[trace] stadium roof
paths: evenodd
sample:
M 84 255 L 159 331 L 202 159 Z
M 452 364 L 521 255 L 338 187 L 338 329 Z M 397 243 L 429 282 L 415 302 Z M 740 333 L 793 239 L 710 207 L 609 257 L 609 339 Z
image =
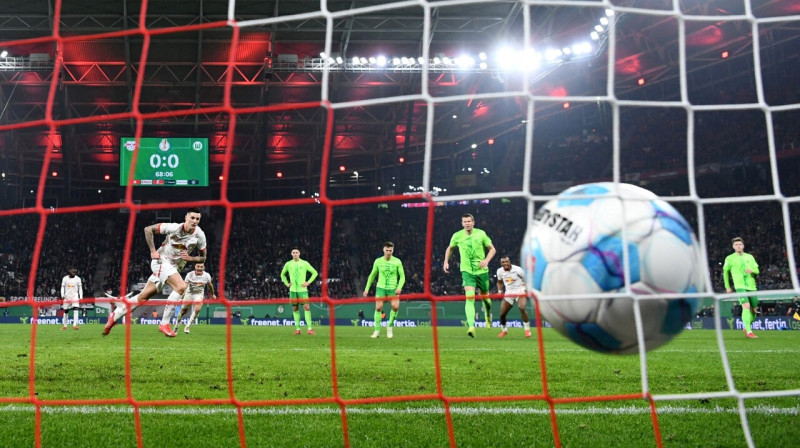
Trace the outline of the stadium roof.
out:
M 320 0 L 236 0 L 232 23 L 228 21 L 228 0 L 149 1 L 144 15 L 139 0 L 64 0 L 56 11 L 51 0 L 4 0 L 0 6 L 0 49 L 9 53 L 0 60 L 0 126 L 9 129 L 0 140 L 5 169 L 36 177 L 44 148 L 52 144 L 76 181 L 99 178 L 118 164 L 119 138 L 135 133 L 135 122 L 130 115 L 134 98 L 138 96 L 138 112 L 145 115 L 143 135 L 208 136 L 212 147 L 212 177 L 220 171 L 226 145 L 233 146 L 231 180 L 272 182 L 272 171 L 282 171 L 281 183 L 313 177 L 324 147 L 328 110 L 315 104 L 325 95 L 336 107 L 333 114 L 334 171 L 342 163 L 366 176 L 381 167 L 421 161 L 430 109 L 425 99 L 434 99 L 433 159 L 446 160 L 468 149 L 468 142 L 497 138 L 523 128 L 527 111 L 526 96 L 508 97 L 507 92 L 528 92 L 536 101 L 537 118 L 563 113 L 564 100 L 577 96 L 607 98 L 609 47 L 615 50 L 614 94 L 617 99 L 657 101 L 681 100 L 679 33 L 684 25 L 690 101 L 700 92 L 738 89 L 753 68 L 753 22 L 742 20 L 747 12 L 742 2 L 685 0 L 682 4 L 685 22 L 665 13 L 672 9 L 671 0 L 625 0 L 612 2 L 619 8 L 612 17 L 600 1 L 526 6 L 519 2 L 439 2 L 327 1 L 328 12 L 320 12 Z M 800 22 L 775 19 L 758 25 L 764 79 L 798 58 Z M 756 19 L 800 14 L 794 0 L 754 0 L 751 11 Z M 590 127 L 604 118 L 602 108 L 587 102 L 572 101 Z M 536 60 L 537 69 L 525 72 L 500 67 L 500 47 L 510 48 L 511 66 Z M 434 60 L 473 57 L 473 66 L 435 65 Z M 50 137 L 43 121 L 49 114 L 60 123 L 56 139 Z M 590 58 L 567 54 L 574 45 L 591 44 Z M 427 95 L 423 90 L 421 56 L 428 55 Z M 228 142 L 232 110 L 236 108 L 235 141 Z M 602 26 L 603 19 L 614 22 L 614 45 L 609 45 L 608 25 Z M 56 61 L 60 61 L 55 90 L 50 92 Z M 486 70 L 477 66 L 481 52 L 488 56 Z M 594 41 L 589 35 L 598 25 L 602 30 Z M 636 13 L 632 8 L 646 8 L 657 14 Z M 408 63 L 392 64 L 394 58 L 408 57 Z M 548 61 L 547 50 L 562 53 Z M 385 65 L 368 60 L 384 56 Z

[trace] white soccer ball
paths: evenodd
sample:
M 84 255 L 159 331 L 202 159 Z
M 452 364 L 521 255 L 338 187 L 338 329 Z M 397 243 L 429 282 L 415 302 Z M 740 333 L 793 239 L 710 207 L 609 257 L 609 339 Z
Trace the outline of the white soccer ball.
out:
M 705 292 L 702 258 L 697 240 L 686 220 L 670 205 L 648 190 L 632 185 L 607 183 L 594 183 L 571 187 L 538 209 L 524 239 L 521 256 L 527 271 L 526 279 L 529 290 L 538 297 L 542 315 L 557 331 L 582 346 L 602 353 L 631 354 L 639 352 L 632 295 Z M 693 298 L 667 299 L 650 299 L 643 297 L 640 303 L 645 349 L 650 350 L 665 344 L 681 331 L 697 310 L 697 300 Z M 628 266 L 630 288 L 628 297 L 612 298 L 579 298 L 591 294 L 625 292 L 626 265 Z M 600 195 L 595 198 L 573 198 L 579 195 Z M 627 241 L 627 255 L 623 249 L 623 241 Z

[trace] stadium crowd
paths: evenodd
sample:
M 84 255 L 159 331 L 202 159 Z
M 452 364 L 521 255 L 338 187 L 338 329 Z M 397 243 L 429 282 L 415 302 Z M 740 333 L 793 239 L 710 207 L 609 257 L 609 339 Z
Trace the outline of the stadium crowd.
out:
M 299 247 L 303 257 L 322 274 L 324 210 L 321 206 L 235 210 L 229 237 L 226 271 L 226 296 L 236 300 L 284 298 L 288 293 L 280 278 L 281 267 L 289 259 L 291 247 Z M 424 292 L 427 208 L 408 208 L 392 202 L 379 209 L 374 205 L 355 206 L 333 214 L 329 272 L 329 295 L 333 298 L 359 297 L 366 278 L 385 241 L 392 241 L 396 246 L 395 256 L 403 260 L 406 274 L 405 294 Z M 69 266 L 74 266 L 84 280 L 86 296 L 96 291 L 115 291 L 119 288 L 124 245 L 127 234 L 127 216 L 87 214 L 56 214 L 49 216 L 37 272 L 35 297 L 58 297 L 61 279 Z M 791 289 L 781 207 L 771 202 L 755 202 L 745 207 L 708 205 L 704 207 L 708 259 L 714 292 L 722 292 L 722 259 L 731 252 L 730 238 L 743 235 L 748 253 L 753 254 L 761 267 L 758 283 L 760 289 Z M 460 276 L 454 273 L 446 274 L 442 271 L 443 254 L 452 233 L 460 229 L 460 215 L 473 213 L 478 228 L 485 230 L 499 252 L 490 266 L 492 274 L 499 264 L 499 256 L 508 255 L 515 264 L 519 263 L 519 250 L 526 228 L 524 219 L 500 218 L 526 216 L 526 204 L 522 200 L 504 201 L 496 200 L 489 203 L 454 204 L 435 208 L 430 276 L 432 293 L 436 295 L 462 295 Z M 0 297 L 25 297 L 36 232 L 20 230 L 39 228 L 36 215 L 20 215 L 3 219 L 8 225 L 0 226 Z M 224 212 L 212 210 L 200 221 L 209 241 L 208 268 L 217 284 Z M 146 280 L 149 273 L 149 254 L 142 238 L 136 232 L 131 247 L 127 281 L 131 287 Z M 143 213 L 137 219 L 136 230 L 156 221 L 153 213 Z M 679 208 L 696 227 L 696 208 L 692 203 Z M 311 296 L 321 296 L 320 277 L 310 287 Z M 800 246 L 796 230 L 792 247 Z M 452 260 L 454 270 L 458 268 L 457 253 Z M 94 279 L 96 273 L 102 274 L 102 278 Z
M 321 204 L 234 210 L 228 243 L 225 295 L 236 300 L 283 298 L 289 293 L 278 276 L 293 247 L 322 274 L 325 209 Z M 329 295 L 334 298 L 359 297 L 365 280 L 385 241 L 395 243 L 395 255 L 404 262 L 406 277 L 405 293 L 424 292 L 427 208 L 404 205 L 396 202 L 334 208 L 329 259 Z M 74 266 L 84 281 L 86 294 L 118 290 L 122 271 L 122 255 L 128 235 L 128 215 L 115 211 L 74 214 L 49 213 L 33 295 L 37 297 L 57 297 L 61 280 L 68 266 Z M 714 292 L 722 292 L 722 261 L 731 250 L 730 239 L 740 235 L 762 269 L 757 281 L 760 289 L 791 289 L 781 202 L 773 200 L 729 204 L 703 203 L 705 241 Z M 735 124 L 749 115 L 737 114 L 731 123 L 721 123 L 722 117 L 699 115 L 695 150 L 698 167 L 711 163 L 715 167 L 695 173 L 699 198 L 771 195 L 774 186 L 766 154 L 765 134 Z M 633 176 L 627 179 L 664 196 L 689 194 L 685 167 L 686 147 L 658 137 L 685 128 L 685 112 L 676 109 L 644 108 L 621 113 L 621 176 L 639 172 L 662 172 L 670 175 L 646 180 Z M 486 231 L 499 251 L 489 268 L 492 273 L 499 267 L 499 256 L 507 255 L 519 265 L 519 248 L 525 232 L 526 202 L 517 200 L 462 201 L 435 208 L 430 274 L 433 295 L 458 295 L 462 293 L 460 276 L 442 272 L 443 256 L 451 235 L 460 228 L 460 215 L 473 213 L 477 227 Z M 608 179 L 612 172 L 612 141 L 605 133 L 589 128 L 568 137 L 544 138 L 544 149 L 534 152 L 535 190 L 550 182 L 584 182 Z M 4 217 L 0 229 L 0 297 L 24 297 L 40 216 L 23 214 Z M 129 288 L 145 281 L 149 275 L 149 255 L 141 229 L 154 222 L 181 221 L 182 211 L 173 211 L 172 216 L 144 211 L 137 214 L 127 272 Z M 794 154 L 800 143 L 787 132 L 777 133 L 779 186 L 784 195 L 797 195 L 800 188 L 800 154 Z M 200 226 L 205 230 L 210 250 L 206 268 L 217 283 L 225 214 L 223 209 L 205 210 Z M 675 206 L 697 230 L 698 206 L 690 202 L 675 202 Z M 800 248 L 800 223 L 793 221 L 791 248 Z M 321 277 L 310 286 L 310 295 L 321 296 Z M 521 175 L 521 163 L 510 163 L 511 177 Z M 707 130 L 729 128 L 729 134 L 719 138 Z M 790 216 L 797 221 L 799 205 L 789 203 Z M 458 268 L 458 254 L 452 259 L 454 271 Z
M 38 263 L 36 280 L 33 295 L 40 301 L 52 300 L 60 297 L 61 280 L 66 273 L 68 267 L 74 267 L 86 285 L 91 285 L 98 261 L 98 255 L 106 249 L 102 219 L 97 214 L 52 214 L 46 216 L 47 222 Z M 39 215 L 21 215 L 4 219 L 0 229 L 0 296 L 22 301 L 27 294 L 28 280 L 32 262 L 39 223 Z

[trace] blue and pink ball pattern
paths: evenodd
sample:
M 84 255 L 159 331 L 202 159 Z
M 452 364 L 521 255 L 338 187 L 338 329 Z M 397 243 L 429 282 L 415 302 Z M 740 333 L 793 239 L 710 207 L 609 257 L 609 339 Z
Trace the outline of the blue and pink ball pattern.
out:
M 594 183 L 572 187 L 538 209 L 524 240 L 521 255 L 526 270 L 529 291 L 538 297 L 543 317 L 559 332 L 580 345 L 599 352 L 618 354 L 633 354 L 639 351 L 633 303 L 635 296 L 640 305 L 645 349 L 649 351 L 666 343 L 683 330 L 696 311 L 697 299 L 693 297 L 661 298 L 646 297 L 657 294 L 691 294 L 705 292 L 702 257 L 697 240 L 690 226 L 677 210 L 648 190 L 629 184 Z

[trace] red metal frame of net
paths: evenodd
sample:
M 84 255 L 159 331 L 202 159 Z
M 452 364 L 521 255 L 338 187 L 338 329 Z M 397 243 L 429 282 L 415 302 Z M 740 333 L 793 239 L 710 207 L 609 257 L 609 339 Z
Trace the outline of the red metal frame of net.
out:
M 227 197 L 233 138 L 228 138 L 225 150 L 220 197 L 216 200 L 169 203 L 136 204 L 132 199 L 133 183 L 128 181 L 124 202 L 59 208 L 55 211 L 43 206 L 44 189 L 52 157 L 53 139 L 48 139 L 38 184 L 35 208 L 0 210 L 0 217 L 37 213 L 39 221 L 27 286 L 27 299 L 13 304 L 31 306 L 36 316 L 40 307 L 57 304 L 61 302 L 37 302 L 34 298 L 34 289 L 44 235 L 49 215 L 124 209 L 130 210 L 121 273 L 127 272 L 135 226 L 136 211 L 188 207 L 222 207 L 226 211 L 219 267 L 219 302 L 227 308 L 226 342 L 227 383 L 230 397 L 223 400 L 138 400 L 133 397 L 131 373 L 131 325 L 125 325 L 125 375 L 126 399 L 54 400 L 38 399 L 36 392 L 36 348 L 37 321 L 32 321 L 29 363 L 29 395 L 24 397 L 0 397 L 0 403 L 25 403 L 35 407 L 35 444 L 41 446 L 42 406 L 100 405 L 130 405 L 134 411 L 137 446 L 143 446 L 140 408 L 156 406 L 191 406 L 230 405 L 236 407 L 240 447 L 246 447 L 243 408 L 252 407 L 334 404 L 340 408 L 344 445 L 350 446 L 347 407 L 355 405 L 428 400 L 443 403 L 450 446 L 457 446 L 451 411 L 451 403 L 518 401 L 537 400 L 547 402 L 555 446 L 561 446 L 555 406 L 559 404 L 646 399 L 649 403 L 656 444 L 661 448 L 662 442 L 655 402 L 650 393 L 560 398 L 549 396 L 541 325 L 536 327 L 543 394 L 539 395 L 467 396 L 451 397 L 443 393 L 437 326 L 432 324 L 436 393 L 427 394 L 348 399 L 342 398 L 339 393 L 337 373 L 335 309 L 327 287 L 332 215 L 335 207 L 369 203 L 421 199 L 428 201 L 425 260 L 424 293 L 404 295 L 403 300 L 426 300 L 431 302 L 431 322 L 438 322 L 436 302 L 464 300 L 464 296 L 435 296 L 431 291 L 431 250 L 433 243 L 434 203 L 428 194 L 384 196 L 342 200 L 328 198 L 325 177 L 320 175 L 319 198 L 271 201 L 231 202 Z M 326 398 L 242 401 L 236 398 L 232 368 L 231 307 L 243 304 L 281 303 L 274 300 L 250 300 L 243 302 L 228 299 L 225 295 L 226 263 L 233 210 L 248 208 L 313 204 L 318 201 L 324 206 L 326 214 L 321 275 L 323 296 L 311 300 L 328 304 L 330 323 L 331 380 L 333 396 Z M 145 70 L 138 71 L 130 112 L 60 120 L 53 119 L 52 109 L 59 76 L 51 76 L 45 119 L 4 125 L 0 125 L 0 132 L 24 128 L 46 126 L 51 137 L 62 126 L 133 118 L 136 124 L 135 139 L 141 139 L 144 120 L 213 113 L 228 113 L 228 135 L 235 135 L 236 113 L 262 113 L 323 107 L 328 111 L 320 173 L 328 173 L 335 110 L 325 101 L 259 107 L 235 108 L 231 103 L 231 81 L 240 29 L 237 23 L 223 21 L 176 27 L 152 29 L 146 28 L 147 0 L 142 1 L 138 28 L 85 36 L 62 37 L 59 28 L 62 4 L 59 0 L 54 4 L 53 35 L 43 38 L 2 42 L 6 46 L 39 43 L 53 43 L 60 46 L 69 41 L 120 37 L 138 35 L 144 40 L 139 66 L 146 66 L 151 37 L 155 35 L 224 27 L 232 27 L 232 36 L 228 55 L 223 104 L 218 106 L 156 113 L 142 113 L 138 111 Z M 368 298 L 336 299 L 336 305 L 364 303 Z M 138 149 L 133 155 L 128 176 L 132 180 Z M 56 56 L 53 74 L 61 71 L 63 60 Z M 127 291 L 127 276 L 123 274 L 120 280 L 120 291 Z M 535 322 L 540 322 L 539 303 L 534 299 Z M 85 298 L 83 302 L 110 302 L 109 298 Z

